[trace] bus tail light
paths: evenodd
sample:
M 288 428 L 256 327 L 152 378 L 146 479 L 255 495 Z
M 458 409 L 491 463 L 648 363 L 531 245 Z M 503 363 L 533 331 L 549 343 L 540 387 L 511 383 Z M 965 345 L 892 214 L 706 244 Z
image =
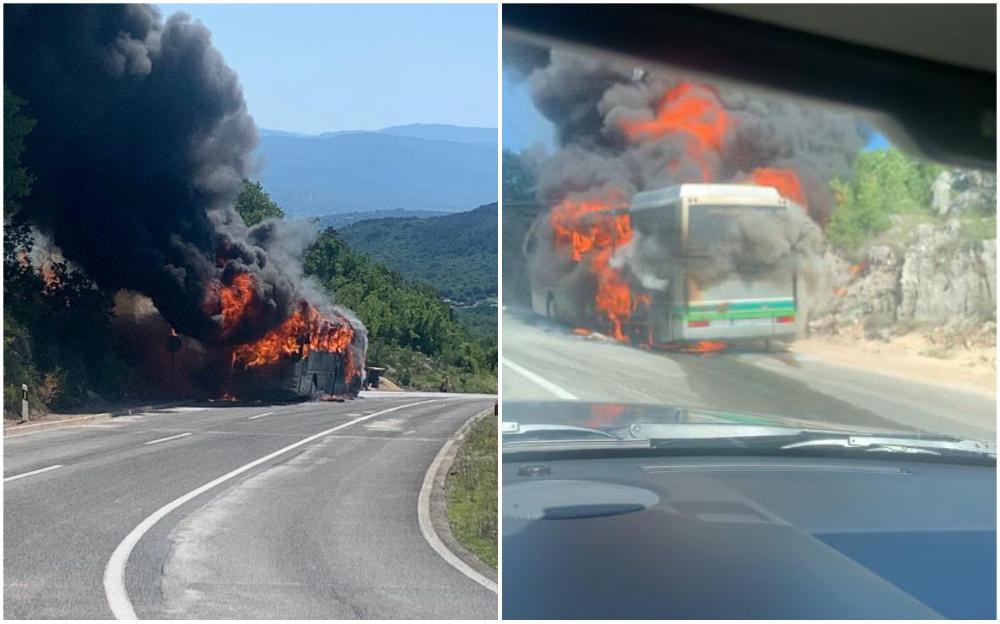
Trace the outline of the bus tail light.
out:
M 689 328 L 693 328 L 708 327 L 710 322 L 707 320 L 690 320 L 686 323 Z
M 776 322 L 779 323 L 792 323 L 796 320 L 794 316 L 780 316 L 776 318 Z

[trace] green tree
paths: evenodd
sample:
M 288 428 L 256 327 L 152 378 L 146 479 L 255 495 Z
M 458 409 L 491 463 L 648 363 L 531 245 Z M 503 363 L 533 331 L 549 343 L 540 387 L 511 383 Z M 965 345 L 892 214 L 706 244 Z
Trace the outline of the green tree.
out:
M 21 107 L 27 103 L 11 93 L 5 85 L 4 93 L 4 211 L 7 219 L 18 211 L 16 200 L 29 194 L 33 179 L 21 162 L 25 139 L 35 126 L 36 121 L 27 117 L 21 113 Z
M 827 229 L 828 239 L 839 247 L 851 249 L 856 248 L 873 236 L 888 229 L 891 225 L 890 214 L 930 212 L 931 185 L 942 170 L 940 166 L 920 162 L 907 156 L 898 150 L 891 148 L 862 152 L 855 161 L 853 181 L 849 184 L 839 180 L 831 181 L 831 188 L 837 204 Z
M 534 171 L 527 165 L 524 155 L 516 153 L 510 150 L 504 150 L 502 154 L 502 187 L 504 202 L 512 202 L 529 201 L 534 200 L 537 180 Z
M 435 389 L 446 374 L 457 391 L 496 391 L 496 335 L 477 339 L 459 322 L 453 311 L 430 286 L 405 279 L 401 274 L 351 249 L 333 229 L 327 229 L 307 251 L 305 258 L 305 271 L 323 286 L 335 301 L 351 309 L 364 321 L 369 333 L 369 362 L 390 368 L 396 380 L 406 385 L 428 390 Z
M 16 364 L 4 367 L 4 411 L 17 410 L 20 384 L 30 385 L 32 401 L 41 400 L 47 407 L 68 407 L 83 404 L 94 393 L 105 398 L 114 398 L 123 394 L 126 370 L 116 352 L 111 327 L 113 293 L 97 286 L 84 272 L 70 267 L 66 262 L 50 259 L 41 268 L 32 263 L 33 233 L 25 223 L 7 223 L 4 232 L 4 310 L 5 324 L 4 359 Z
M 248 180 L 244 180 L 243 188 L 237 199 L 235 208 L 241 216 L 248 227 L 255 225 L 268 218 L 284 218 L 284 212 L 277 203 L 272 200 L 268 193 L 264 191 L 260 183 Z
M 4 414 L 16 415 L 19 411 L 21 383 L 30 385 L 29 399 L 34 408 L 45 406 L 67 406 L 81 403 L 93 392 L 110 399 L 122 392 L 125 372 L 114 352 L 110 324 L 113 293 L 99 288 L 83 271 L 71 269 L 65 261 L 52 259 L 37 267 L 32 260 L 35 235 L 28 223 L 18 217 L 18 200 L 29 195 L 34 179 L 20 161 L 26 138 L 35 125 L 19 111 L 24 102 L 5 89 L 4 178 L 5 221 L 4 226 Z

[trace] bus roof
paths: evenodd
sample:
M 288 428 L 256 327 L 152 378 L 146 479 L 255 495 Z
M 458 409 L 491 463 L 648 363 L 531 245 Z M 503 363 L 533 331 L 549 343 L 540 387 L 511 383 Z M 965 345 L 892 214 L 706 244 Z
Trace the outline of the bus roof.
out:
M 771 201 L 779 203 L 781 198 L 777 190 L 773 187 L 741 184 L 683 184 L 637 193 L 631 200 L 631 210 L 646 209 L 663 206 L 683 198 L 696 198 L 700 199 L 717 198 L 725 198 L 730 199 L 736 197 L 755 200 L 753 203 Z

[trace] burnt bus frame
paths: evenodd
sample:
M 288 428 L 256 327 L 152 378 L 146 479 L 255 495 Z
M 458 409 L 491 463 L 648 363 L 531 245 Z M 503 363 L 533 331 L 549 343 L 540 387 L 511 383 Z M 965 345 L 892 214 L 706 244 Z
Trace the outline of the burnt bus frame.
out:
M 296 401 L 314 399 L 322 395 L 350 395 L 350 381 L 343 379 L 346 368 L 346 355 L 342 353 L 312 350 L 309 354 L 295 361 L 286 360 L 270 365 L 254 368 L 233 370 L 232 385 L 240 399 L 260 399 L 280 401 Z M 316 384 L 311 382 L 316 375 Z
M 690 309 L 690 293 L 686 268 L 676 265 L 670 272 L 670 286 L 665 301 L 655 293 L 649 293 L 653 302 L 650 306 L 650 315 L 646 320 L 645 332 L 659 343 L 673 343 L 707 338 L 689 338 L 684 335 L 684 316 L 678 316 L 674 311 L 682 307 L 686 310 Z M 577 325 L 587 324 L 602 325 L 606 320 L 599 317 L 589 304 L 586 310 L 579 310 L 561 291 L 560 284 L 548 285 L 539 290 L 532 283 L 531 296 L 533 309 L 536 313 L 566 323 Z M 630 206 L 607 211 L 603 214 L 621 215 L 642 212 L 670 212 L 674 221 L 679 224 L 677 236 L 682 255 L 686 257 L 689 252 L 689 237 L 690 209 L 698 206 L 700 198 L 679 194 L 663 204 L 650 205 L 635 209 Z M 734 195 L 731 199 L 725 196 L 711 197 L 712 202 L 704 202 L 703 205 L 714 205 L 718 202 L 734 206 L 769 206 L 780 209 L 790 210 L 795 205 L 787 199 L 752 201 Z M 796 311 L 798 310 L 798 275 L 792 273 L 792 295 Z M 636 324 L 625 322 L 622 326 L 623 333 L 628 336 L 635 336 Z M 786 334 L 742 338 L 743 340 L 766 340 L 779 337 Z M 545 299 L 545 309 L 540 309 L 535 303 L 541 298 Z M 550 301 L 554 303 L 555 314 L 551 310 Z M 566 310 L 577 314 L 570 316 Z M 737 338 L 729 341 L 742 340 Z

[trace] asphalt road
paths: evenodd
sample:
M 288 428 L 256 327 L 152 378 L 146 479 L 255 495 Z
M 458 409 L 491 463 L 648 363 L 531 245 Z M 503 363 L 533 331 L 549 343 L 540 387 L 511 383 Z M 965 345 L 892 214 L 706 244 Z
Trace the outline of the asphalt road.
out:
M 934 386 L 893 376 L 857 370 L 790 353 L 771 354 L 746 350 L 705 355 L 644 350 L 606 340 L 592 340 L 574 334 L 566 327 L 521 310 L 505 310 L 503 318 L 502 396 L 504 401 L 572 400 L 669 405 L 781 415 L 816 421 L 892 429 L 915 430 L 988 439 L 996 438 L 996 401 L 994 397 Z
M 114 552 L 126 551 L 122 590 L 140 618 L 316 618 L 447 618 L 496 619 L 497 595 L 460 573 L 428 545 L 418 528 L 417 501 L 424 474 L 445 441 L 472 415 L 493 405 L 493 398 L 432 395 L 383 395 L 343 403 L 183 408 L 116 418 L 106 423 L 45 431 L 4 439 L 4 616 L 11 619 L 68 618 L 112 618 L 104 575 Z M 246 465 L 311 437 L 316 438 L 246 469 Z M 149 516 L 185 495 L 186 499 L 150 524 Z M 199 488 L 242 467 L 244 471 L 198 494 Z M 147 524 L 131 552 L 121 544 Z

